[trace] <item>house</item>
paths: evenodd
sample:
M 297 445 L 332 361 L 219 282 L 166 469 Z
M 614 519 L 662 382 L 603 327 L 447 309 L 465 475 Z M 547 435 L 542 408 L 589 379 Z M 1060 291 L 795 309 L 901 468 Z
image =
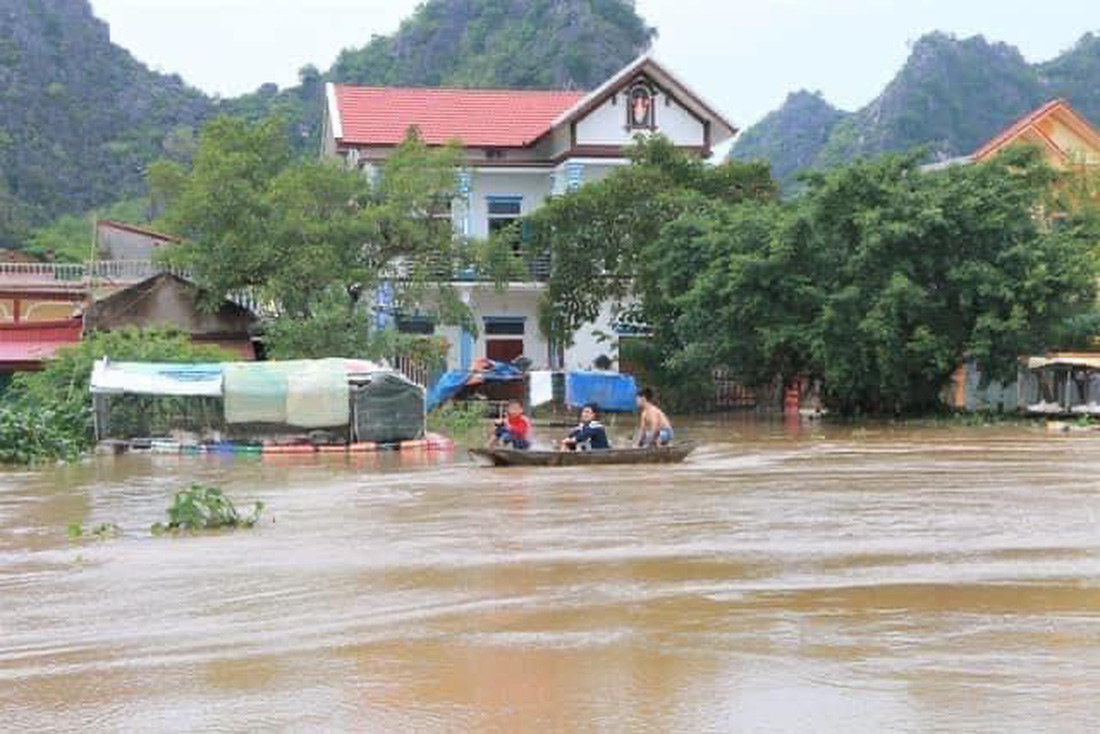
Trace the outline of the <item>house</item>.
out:
M 963 164 L 980 164 L 989 161 L 1015 145 L 1039 146 L 1049 166 L 1061 171 L 1083 170 L 1100 172 L 1100 131 L 1066 101 L 1059 98 L 1026 115 L 970 155 L 956 162 Z M 1042 370 L 1019 368 L 1017 381 L 1005 384 L 994 382 L 983 385 L 982 375 L 973 363 L 958 368 L 945 395 L 945 401 L 955 409 L 973 411 L 1029 409 L 1032 404 L 1044 402 L 1036 392 L 1041 382 L 1037 375 Z M 1099 363 L 1100 356 L 1092 355 Z
M 135 225 L 109 220 L 98 220 L 95 226 L 95 240 L 99 258 L 108 261 L 152 261 L 156 253 L 163 248 L 178 243 L 178 238 Z
M 257 317 L 248 309 L 232 301 L 225 300 L 214 310 L 203 308 L 201 302 L 202 293 L 196 285 L 174 274 L 162 272 L 91 303 L 83 317 L 85 332 L 118 330 L 124 328 L 153 329 L 171 327 L 190 334 L 194 343 L 218 346 L 237 353 L 246 361 L 257 358 L 251 332 Z
M 83 289 L 70 281 L 43 277 L 35 275 L 29 278 L 11 277 L 0 268 L 0 378 L 15 372 L 39 370 L 63 346 L 79 342 L 82 330 L 80 316 L 84 295 Z M 5 264 L 10 268 L 36 271 L 40 269 L 49 270 L 51 266 L 16 262 Z
M 1075 166 L 1100 166 L 1100 132 L 1065 100 L 1057 99 L 1026 115 L 987 143 L 969 157 L 970 162 L 979 163 L 988 161 L 1009 147 L 1020 144 L 1038 145 L 1042 149 L 1049 164 L 1056 169 L 1065 170 Z
M 467 89 L 364 87 L 328 84 L 322 153 L 371 174 L 403 140 L 413 126 L 428 145 L 441 146 L 458 139 L 464 147 L 465 162 L 458 174 L 460 195 L 451 205 L 451 217 L 457 236 L 480 239 L 536 210 L 546 200 L 592 182 L 629 163 L 626 152 L 637 134 L 663 134 L 679 147 L 709 158 L 714 147 L 731 139 L 738 131 L 726 118 L 648 54 L 640 57 L 592 92 Z M 617 358 L 617 338 L 609 306 L 596 321 L 575 334 L 573 345 L 563 350 L 551 345 L 538 327 L 538 305 L 545 289 L 544 279 L 535 274 L 528 281 L 511 283 L 502 292 L 485 283 L 458 281 L 454 284 L 480 325 L 478 336 L 411 317 L 397 319 L 398 327 L 419 333 L 438 333 L 450 341 L 449 367 L 468 370 L 478 358 L 510 360 L 523 355 L 537 368 L 590 369 L 599 357 Z

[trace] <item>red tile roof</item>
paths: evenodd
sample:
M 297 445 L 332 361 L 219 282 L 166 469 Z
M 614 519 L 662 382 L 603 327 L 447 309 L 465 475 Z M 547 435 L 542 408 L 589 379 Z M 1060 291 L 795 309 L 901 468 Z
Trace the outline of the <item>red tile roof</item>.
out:
M 456 139 L 470 147 L 522 147 L 530 144 L 549 131 L 553 120 L 585 98 L 584 92 L 554 91 L 482 90 L 423 88 L 359 87 L 336 85 L 335 89 L 342 130 L 341 143 L 349 145 L 396 145 L 404 140 L 410 126 L 416 126 L 426 143 L 441 145 Z

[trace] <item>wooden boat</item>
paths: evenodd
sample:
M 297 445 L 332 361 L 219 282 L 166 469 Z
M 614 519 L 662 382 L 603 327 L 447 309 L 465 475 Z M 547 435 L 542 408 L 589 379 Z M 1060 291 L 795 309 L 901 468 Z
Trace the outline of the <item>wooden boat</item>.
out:
M 599 451 L 564 452 L 556 451 L 520 451 L 508 448 L 471 449 L 470 454 L 476 458 L 490 462 L 494 467 L 558 467 L 657 464 L 677 464 L 683 462 L 697 447 L 691 443 L 679 443 L 669 447 L 637 449 L 615 449 Z

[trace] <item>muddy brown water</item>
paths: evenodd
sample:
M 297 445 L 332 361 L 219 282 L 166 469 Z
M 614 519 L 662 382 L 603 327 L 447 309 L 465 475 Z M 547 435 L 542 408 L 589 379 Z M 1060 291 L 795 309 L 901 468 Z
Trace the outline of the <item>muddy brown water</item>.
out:
M 705 444 L 683 467 L 488 470 L 469 466 L 463 457 L 217 458 L 134 456 L 37 471 L 0 473 L 0 731 L 219 731 L 296 730 L 417 731 L 1096 731 L 1100 704 L 1100 434 L 1050 435 L 1038 427 L 799 427 L 757 422 L 697 422 L 680 430 Z M 268 507 L 263 525 L 252 532 L 173 538 L 150 537 L 173 492 L 192 481 L 217 483 L 241 504 L 261 499 Z M 124 535 L 107 541 L 69 541 L 67 524 L 119 523 Z

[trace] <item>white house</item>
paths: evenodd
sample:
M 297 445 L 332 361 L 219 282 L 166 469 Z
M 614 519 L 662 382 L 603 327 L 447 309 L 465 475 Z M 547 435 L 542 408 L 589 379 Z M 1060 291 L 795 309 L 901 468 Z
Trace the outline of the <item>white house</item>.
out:
M 732 138 L 738 132 L 730 122 L 650 56 L 640 57 L 592 92 L 368 87 L 328 84 L 322 155 L 340 157 L 349 165 L 367 169 L 382 163 L 414 125 L 428 145 L 444 145 L 457 138 L 465 146 L 465 165 L 459 173 L 461 198 L 451 207 L 456 231 L 469 238 L 481 238 L 539 207 L 549 197 L 562 194 L 600 178 L 628 162 L 624 152 L 637 134 L 660 133 L 685 149 L 709 158 L 714 147 Z M 530 282 L 511 283 L 503 294 L 486 283 L 464 282 L 455 284 L 482 326 L 478 337 L 447 326 L 437 331 L 451 341 L 450 368 L 467 368 L 476 357 L 509 360 L 522 355 L 532 360 L 536 368 L 589 369 L 601 354 L 615 361 L 617 349 L 610 310 L 575 336 L 572 348 L 556 350 L 538 329 L 538 304 L 545 286 L 534 275 Z M 433 333 L 432 324 L 399 319 L 399 328 Z

